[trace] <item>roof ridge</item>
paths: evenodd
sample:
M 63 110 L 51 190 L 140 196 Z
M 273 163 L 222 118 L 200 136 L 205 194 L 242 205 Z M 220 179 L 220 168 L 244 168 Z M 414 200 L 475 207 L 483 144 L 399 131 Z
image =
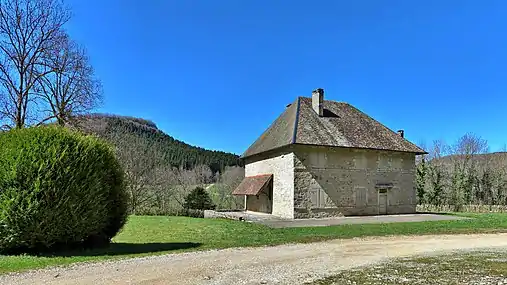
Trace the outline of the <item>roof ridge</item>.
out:
M 345 104 L 353 106 L 353 105 L 348 102 L 344 101 L 339 101 L 327 99 L 324 99 L 324 102 L 329 102 L 334 103 Z M 297 98 L 304 98 L 306 100 L 310 101 L 313 99 L 310 97 L 304 96 L 300 96 Z
M 296 109 L 295 120 L 293 135 L 292 140 L 292 144 L 295 144 L 296 142 L 298 127 L 299 119 L 300 109 L 300 105 L 301 97 L 298 97 L 297 100 L 296 105 L 297 103 Z

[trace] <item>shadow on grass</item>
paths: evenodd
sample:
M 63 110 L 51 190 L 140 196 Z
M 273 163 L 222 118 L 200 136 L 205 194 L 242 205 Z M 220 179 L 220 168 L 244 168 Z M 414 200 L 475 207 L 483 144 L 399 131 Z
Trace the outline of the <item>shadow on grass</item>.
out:
M 444 212 L 428 211 L 417 211 L 416 215 L 417 214 L 429 214 L 434 215 L 451 216 L 456 216 L 456 213 L 450 212 Z
M 133 254 L 154 253 L 159 252 L 180 250 L 200 247 L 203 244 L 197 243 L 193 243 L 187 242 L 189 243 L 111 243 L 108 247 L 97 249 L 90 249 L 76 250 L 62 251 L 43 253 L 36 254 L 37 256 L 52 257 L 65 257 L 88 256 L 107 256 L 128 255 Z

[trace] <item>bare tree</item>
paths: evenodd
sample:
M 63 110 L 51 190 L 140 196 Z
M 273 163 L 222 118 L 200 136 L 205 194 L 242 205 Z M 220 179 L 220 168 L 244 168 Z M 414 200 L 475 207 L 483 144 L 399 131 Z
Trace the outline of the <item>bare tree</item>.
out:
M 446 168 L 445 170 L 443 159 L 448 149 L 447 144 L 442 140 L 435 140 L 429 150 L 429 160 L 427 166 L 427 176 L 429 180 L 427 184 L 429 188 L 426 192 L 427 196 L 428 203 L 438 206 L 442 205 L 444 201 L 445 197 L 445 184 Z
M 207 185 L 213 182 L 213 174 L 209 166 L 205 165 L 196 165 L 193 169 L 187 170 L 182 167 L 173 169 L 173 176 L 176 182 L 173 186 L 174 193 L 173 197 L 178 204 L 183 207 L 185 198 L 194 188 L 198 187 L 207 188 Z
M 451 147 L 451 156 L 459 169 L 459 170 L 464 172 L 475 165 L 472 165 L 475 163 L 474 156 L 487 153 L 489 149 L 487 141 L 476 135 L 472 133 L 467 133 L 458 139 L 456 143 Z
M 487 153 L 489 149 L 487 141 L 476 135 L 471 133 L 467 133 L 458 139 L 456 143 L 451 148 L 451 158 L 453 166 L 451 196 L 453 199 L 452 203 L 455 205 L 455 209 L 459 209 L 463 203 L 470 204 L 473 200 L 474 197 L 485 197 L 482 192 L 479 196 L 475 193 L 478 189 L 479 178 L 478 171 L 478 155 Z
M 204 188 L 213 182 L 213 173 L 208 165 L 197 165 L 191 170 L 189 171 L 193 172 L 193 173 L 196 180 L 195 182 L 197 187 L 198 186 Z
M 47 75 L 51 70 L 40 73 L 41 67 L 44 63 L 43 55 L 57 43 L 62 34 L 62 26 L 70 19 L 70 13 L 59 0 L 5 0 L 0 2 L 0 119 L 4 122 L 6 127 L 23 128 L 29 119 L 29 105 L 35 104 L 34 87 L 40 78 Z
M 231 167 L 226 167 L 222 173 L 217 180 L 218 184 L 217 189 L 216 201 L 214 201 L 219 209 L 244 209 L 244 196 L 233 196 L 232 193 L 236 187 L 240 184 L 243 179 L 245 175 L 245 168 L 237 166 L 233 166 Z
M 505 205 L 507 196 L 507 153 L 495 153 L 490 155 L 489 155 L 481 162 L 482 176 L 480 188 L 481 192 L 485 193 L 486 203 L 493 205 Z
M 116 143 L 117 155 L 123 166 L 125 173 L 126 186 L 130 199 L 130 209 L 131 213 L 136 214 L 143 210 L 152 206 L 159 192 L 166 191 L 172 182 L 171 172 L 170 168 L 165 166 L 162 160 L 163 156 L 161 152 L 144 139 L 134 134 L 129 134 L 125 131 L 119 138 L 114 140 Z
M 155 185 L 151 185 L 151 191 L 145 194 L 149 197 L 146 201 L 142 208 L 142 214 L 162 214 L 166 215 L 171 212 L 174 207 L 173 198 L 176 193 L 172 187 L 175 183 L 176 179 L 172 174 L 173 174 L 171 167 L 167 165 L 161 164 L 153 170 L 152 177 L 154 177 Z
M 44 63 L 42 73 L 47 75 L 39 78 L 38 86 L 39 94 L 48 109 L 43 110 L 45 117 L 40 123 L 50 120 L 55 119 L 59 125 L 64 125 L 76 115 L 82 114 L 90 111 L 100 103 L 102 98 L 102 86 L 100 81 L 95 77 L 93 68 L 90 64 L 87 56 L 85 50 L 73 41 L 67 35 L 63 35 L 53 48 L 48 50 L 44 55 Z
M 439 162 L 441 162 L 440 159 L 444 157 L 449 151 L 449 147 L 444 140 L 434 140 L 432 143 L 431 147 L 429 149 L 429 159 L 435 159 Z

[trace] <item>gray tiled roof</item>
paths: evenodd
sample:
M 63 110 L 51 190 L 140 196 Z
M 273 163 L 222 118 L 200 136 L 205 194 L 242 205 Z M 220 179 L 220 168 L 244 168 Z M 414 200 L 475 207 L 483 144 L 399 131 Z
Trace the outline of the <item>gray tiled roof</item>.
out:
M 242 157 L 247 157 L 292 144 L 299 144 L 338 147 L 373 149 L 406 152 L 421 154 L 426 152 L 351 105 L 347 103 L 324 100 L 324 116 L 320 117 L 312 108 L 312 98 L 300 97 L 284 111 L 266 131 L 247 150 Z
M 272 124 L 249 148 L 243 155 L 244 157 L 249 156 L 260 153 L 280 147 L 287 145 L 292 144 L 294 140 L 294 134 L 297 111 L 297 104 L 291 104 Z

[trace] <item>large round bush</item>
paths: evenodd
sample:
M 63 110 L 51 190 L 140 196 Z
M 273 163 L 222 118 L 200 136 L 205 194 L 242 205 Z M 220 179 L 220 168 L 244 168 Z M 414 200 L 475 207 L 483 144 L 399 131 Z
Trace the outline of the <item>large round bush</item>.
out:
M 38 127 L 0 133 L 0 252 L 38 251 L 73 248 L 84 245 L 89 246 L 103 245 L 111 240 L 124 225 L 127 217 L 127 198 L 123 182 L 123 172 L 110 146 L 97 138 L 83 135 L 60 127 Z

